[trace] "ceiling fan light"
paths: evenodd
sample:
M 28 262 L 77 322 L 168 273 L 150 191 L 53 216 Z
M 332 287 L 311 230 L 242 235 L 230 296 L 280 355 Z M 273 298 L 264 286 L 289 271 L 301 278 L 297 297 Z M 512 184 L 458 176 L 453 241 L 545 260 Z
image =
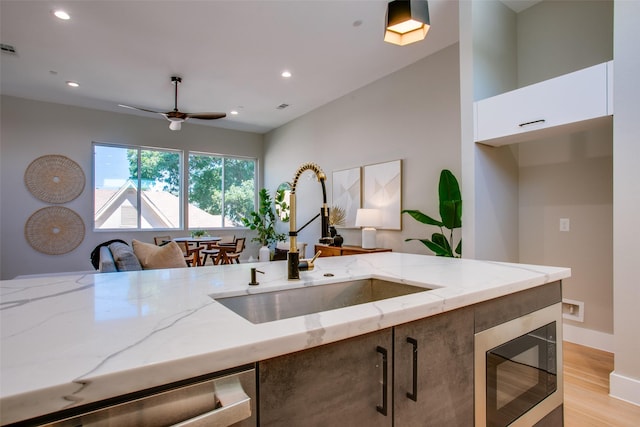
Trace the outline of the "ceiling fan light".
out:
M 175 120 L 169 119 L 170 120 L 169 129 L 173 131 L 177 131 L 181 130 L 181 124 L 182 122 L 183 121 L 174 119 Z
M 425 0 L 394 0 L 387 4 L 386 25 L 384 40 L 386 42 L 402 46 L 416 42 L 424 39 L 430 27 L 430 21 L 428 7 L 428 2 Z

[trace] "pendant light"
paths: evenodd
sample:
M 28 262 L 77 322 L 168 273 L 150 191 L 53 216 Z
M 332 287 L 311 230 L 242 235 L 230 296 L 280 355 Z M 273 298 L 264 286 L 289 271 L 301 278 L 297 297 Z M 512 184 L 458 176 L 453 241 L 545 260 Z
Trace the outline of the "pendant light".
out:
M 384 41 L 390 43 L 402 46 L 423 40 L 430 28 L 430 23 L 428 7 L 428 2 L 425 0 L 395 0 L 388 3 L 386 18 L 386 27 Z

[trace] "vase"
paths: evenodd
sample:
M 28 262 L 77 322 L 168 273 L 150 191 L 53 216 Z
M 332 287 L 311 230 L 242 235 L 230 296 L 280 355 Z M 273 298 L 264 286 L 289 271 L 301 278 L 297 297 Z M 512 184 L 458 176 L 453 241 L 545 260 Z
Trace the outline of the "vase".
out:
M 270 250 L 268 246 L 262 246 L 259 251 L 259 262 L 269 262 L 270 260 Z
M 344 240 L 342 236 L 338 234 L 333 238 L 333 246 L 340 247 L 342 246 Z

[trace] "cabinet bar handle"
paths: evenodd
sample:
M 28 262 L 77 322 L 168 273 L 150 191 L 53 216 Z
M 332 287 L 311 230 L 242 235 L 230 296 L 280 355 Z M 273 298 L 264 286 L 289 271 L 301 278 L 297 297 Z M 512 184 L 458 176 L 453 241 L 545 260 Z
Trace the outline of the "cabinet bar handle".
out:
M 387 394 L 388 374 L 388 363 L 387 350 L 381 346 L 377 346 L 376 351 L 382 354 L 383 368 L 382 398 L 382 406 L 377 405 L 376 410 L 385 416 L 387 416 L 387 402 L 388 398 Z
M 538 120 L 532 121 L 519 124 L 519 127 L 523 127 L 535 124 L 544 123 L 545 123 L 546 120 L 544 119 L 540 119 Z
M 408 398 L 416 402 L 417 402 L 417 385 L 418 363 L 418 343 L 416 339 L 409 337 L 407 337 L 405 341 L 413 346 L 412 355 L 413 360 L 412 367 L 412 392 L 407 392 L 406 395 Z

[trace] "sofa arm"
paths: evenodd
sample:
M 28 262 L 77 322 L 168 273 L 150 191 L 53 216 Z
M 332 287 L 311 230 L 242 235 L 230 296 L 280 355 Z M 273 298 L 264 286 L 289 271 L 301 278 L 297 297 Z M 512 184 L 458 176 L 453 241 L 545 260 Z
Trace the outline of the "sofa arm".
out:
M 114 272 L 118 271 L 116 265 L 115 261 L 108 246 L 102 246 L 100 249 L 99 271 L 103 273 Z

